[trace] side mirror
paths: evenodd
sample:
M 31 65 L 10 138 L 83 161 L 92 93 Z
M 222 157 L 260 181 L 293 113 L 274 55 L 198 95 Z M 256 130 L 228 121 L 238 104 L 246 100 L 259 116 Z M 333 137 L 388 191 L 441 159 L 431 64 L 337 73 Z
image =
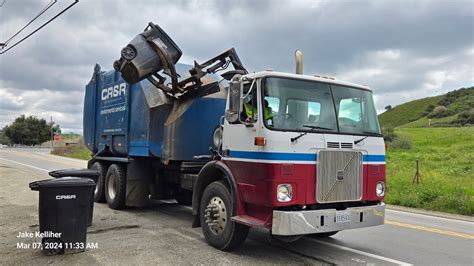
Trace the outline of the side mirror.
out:
M 229 107 L 225 114 L 226 119 L 231 123 L 233 123 L 239 120 L 239 116 L 241 111 L 241 82 L 239 81 L 232 81 L 228 84 L 230 84 L 229 89 Z

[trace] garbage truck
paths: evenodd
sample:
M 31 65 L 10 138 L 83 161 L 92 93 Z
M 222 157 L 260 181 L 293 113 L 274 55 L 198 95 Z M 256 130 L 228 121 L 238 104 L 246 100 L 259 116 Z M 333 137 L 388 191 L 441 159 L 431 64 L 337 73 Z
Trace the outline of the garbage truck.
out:
M 192 206 L 193 227 L 200 227 L 207 242 L 218 249 L 229 250 L 239 247 L 245 240 L 250 228 L 266 229 L 274 239 L 289 242 L 306 235 L 317 237 L 329 237 L 342 230 L 362 228 L 384 224 L 385 213 L 385 145 L 380 129 L 371 89 L 366 86 L 317 75 L 303 75 L 303 54 L 296 50 L 296 73 L 285 73 L 268 70 L 252 73 L 248 72 L 233 48 L 205 62 L 186 66 L 178 62 L 183 52 L 158 25 L 151 23 L 121 50 L 119 59 L 113 63 L 113 70 L 103 72 L 97 64 L 91 79 L 85 88 L 83 131 L 85 144 L 93 155 L 87 167 L 101 172 L 94 193 L 95 202 L 106 202 L 111 209 L 121 209 L 127 206 L 143 206 L 154 200 L 175 199 L 180 204 Z

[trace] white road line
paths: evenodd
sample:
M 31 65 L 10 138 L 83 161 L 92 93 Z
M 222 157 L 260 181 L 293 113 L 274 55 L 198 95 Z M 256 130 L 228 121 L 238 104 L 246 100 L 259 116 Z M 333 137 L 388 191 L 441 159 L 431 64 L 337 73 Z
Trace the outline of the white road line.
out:
M 2 160 L 14 163 L 25 166 L 31 168 L 36 169 L 42 171 L 49 172 L 52 170 L 49 170 L 33 166 L 22 163 L 15 161 L 3 158 L 0 158 L 0 160 Z
M 462 220 L 461 220 L 454 218 L 450 218 L 442 217 L 426 214 L 416 213 L 398 210 L 386 209 L 386 212 L 392 212 L 404 214 L 412 216 L 421 216 L 430 219 L 435 219 L 453 222 L 456 222 L 469 224 L 473 224 L 473 222 Z
M 412 264 L 388 258 L 370 253 L 363 251 L 343 246 L 323 241 L 310 238 L 305 238 L 308 240 L 316 242 L 320 244 L 321 244 L 333 247 L 339 249 L 355 253 L 369 257 L 388 262 L 400 265 L 408 266 Z

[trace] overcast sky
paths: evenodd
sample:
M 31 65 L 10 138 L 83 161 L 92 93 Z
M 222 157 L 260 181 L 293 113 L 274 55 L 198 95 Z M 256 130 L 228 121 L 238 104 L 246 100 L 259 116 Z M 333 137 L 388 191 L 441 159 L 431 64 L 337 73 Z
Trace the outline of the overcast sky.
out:
M 151 21 L 160 25 L 183 50 L 182 64 L 206 60 L 234 46 L 247 69 L 254 72 L 270 68 L 276 71 L 294 72 L 294 49 L 301 49 L 304 54 L 304 73 L 310 75 L 317 74 L 332 75 L 338 79 L 368 85 L 373 89 L 377 108 L 380 113 L 386 105 L 396 105 L 413 99 L 437 95 L 474 84 L 474 2 L 450 0 L 427 1 L 234 1 L 161 1 L 80 0 L 78 4 L 26 41 L 0 56 L 0 127 L 10 123 L 21 114 L 34 115 L 49 120 L 50 115 L 66 131 L 81 132 L 84 87 L 90 79 L 96 62 L 105 70 L 112 69 L 112 64 L 119 56 L 120 50 Z M 51 0 L 0 0 L 0 34 L 0 42 L 4 42 L 39 12 Z M 59 0 L 57 4 L 32 26 L 37 26 L 74 0 Z

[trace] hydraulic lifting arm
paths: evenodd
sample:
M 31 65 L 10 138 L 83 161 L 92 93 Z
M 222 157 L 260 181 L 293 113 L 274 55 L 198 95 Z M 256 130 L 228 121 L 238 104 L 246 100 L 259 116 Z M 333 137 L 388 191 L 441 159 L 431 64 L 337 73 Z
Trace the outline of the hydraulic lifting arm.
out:
M 123 78 L 130 83 L 135 83 L 146 78 L 158 88 L 162 90 L 169 95 L 178 99 L 184 97 L 190 92 L 196 91 L 201 88 L 210 86 L 203 86 L 202 78 L 209 74 L 224 70 L 231 64 L 234 69 L 220 75 L 229 81 L 234 74 L 244 74 L 248 73 L 239 58 L 234 48 L 232 48 L 221 54 L 201 64 L 194 61 L 194 67 L 189 70 L 190 76 L 180 81 L 178 80 L 179 76 L 176 71 L 175 65 L 181 56 L 182 52 L 163 30 L 157 25 L 150 22 L 143 32 L 135 37 L 121 52 L 121 58 L 114 63 L 114 68 L 122 73 Z M 171 82 L 166 83 L 166 77 L 162 75 L 170 76 Z

